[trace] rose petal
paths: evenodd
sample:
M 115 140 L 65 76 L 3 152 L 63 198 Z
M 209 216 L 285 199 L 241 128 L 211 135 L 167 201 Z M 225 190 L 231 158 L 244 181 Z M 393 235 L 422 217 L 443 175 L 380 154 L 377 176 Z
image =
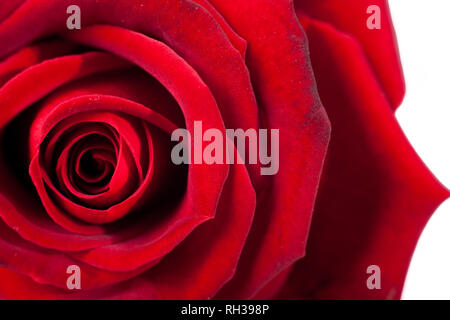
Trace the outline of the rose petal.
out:
M 219 289 L 233 276 L 252 222 L 256 199 L 248 174 L 244 165 L 230 166 L 230 174 L 224 187 L 215 218 L 205 223 L 198 228 L 178 247 L 156 266 L 134 281 L 149 287 L 150 291 L 155 293 L 157 299 L 208 299 L 213 298 Z M 179 265 L 183 266 L 181 271 Z
M 364 57 L 364 53 L 354 40 L 322 22 L 311 20 L 305 26 L 310 41 L 313 66 L 318 82 L 320 95 L 333 124 L 333 134 L 314 213 L 306 257 L 298 261 L 280 297 L 319 299 L 396 299 L 400 297 L 408 265 L 416 243 L 431 214 L 449 194 L 433 176 L 412 148 L 392 113 L 391 107 L 369 63 Z M 365 284 L 369 276 L 366 271 L 370 265 L 378 265 L 381 269 L 382 286 L 380 290 L 369 290 Z
M 249 42 L 247 61 L 263 118 L 268 128 L 280 129 L 280 164 L 279 171 L 267 185 L 271 186 L 257 194 L 259 201 L 253 226 L 235 276 L 219 294 L 218 298 L 250 298 L 281 271 L 304 255 L 310 220 L 325 152 L 328 142 L 330 131 L 329 123 L 318 96 L 307 52 L 307 42 L 293 10 L 291 1 L 248 0 L 244 2 L 225 0 L 210 1 L 240 35 Z
M 313 18 L 330 24 L 330 26 L 354 38 L 363 49 L 364 57 L 370 64 L 377 79 L 380 83 L 387 95 L 392 109 L 398 108 L 403 98 L 405 91 L 405 86 L 395 33 L 391 19 L 389 7 L 387 0 L 364 0 L 352 1 L 345 5 L 345 10 L 341 0 L 319 0 L 315 1 L 305 0 L 295 0 L 294 3 L 302 24 L 303 14 L 307 14 Z M 367 27 L 367 19 L 371 16 L 367 13 L 367 9 L 373 5 L 377 5 L 380 9 L 381 29 L 377 30 L 372 30 Z
M 0 23 L 2 22 L 9 16 L 19 7 L 26 1 L 24 0 L 10 0 L 8 1 L 4 1 L 0 3 Z
M 233 274 L 252 221 L 255 204 L 255 194 L 244 165 L 238 165 L 231 168 L 230 176 L 225 185 L 222 197 L 219 203 L 216 219 L 209 221 L 198 228 L 178 247 L 155 268 L 133 279 L 99 290 L 82 291 L 69 294 L 47 286 L 38 285 L 19 275 L 7 270 L 0 268 L 0 278 L 11 279 L 0 283 L 0 297 L 19 299 L 43 299 L 146 299 L 203 299 L 213 297 L 215 293 Z M 14 284 L 20 285 L 24 290 L 15 291 L 15 286 L 6 286 L 9 281 Z M 180 272 L 179 267 L 180 263 L 184 266 Z M 205 236 L 211 241 L 205 242 Z
M 36 282 L 42 284 L 50 284 L 57 287 L 67 289 L 66 283 L 68 276 L 66 272 L 68 266 L 73 265 L 78 265 L 82 271 L 83 287 L 86 290 L 102 287 L 134 277 L 147 268 L 136 269 L 135 271 L 126 273 L 115 273 L 97 269 L 75 260 L 61 253 L 37 247 L 23 240 L 13 231 L 0 220 L 0 263 L 5 266 L 20 273 L 28 275 Z
M 219 15 L 204 1 L 199 1 L 204 7 L 190 0 L 183 0 L 174 2 L 154 1 L 143 2 L 138 6 L 129 6 L 129 0 L 116 0 L 113 5 L 109 0 L 99 0 L 94 2 L 89 0 L 79 0 L 78 5 L 84 10 L 82 32 L 86 32 L 85 27 L 98 23 L 115 25 L 142 33 L 148 36 L 154 36 L 166 43 L 186 60 L 199 74 L 211 90 L 216 99 L 227 128 L 259 128 L 258 111 L 249 74 L 242 55 L 232 44 L 237 42 L 232 37 L 228 38 L 230 31 L 221 20 Z M 34 0 L 30 0 L 0 26 L 0 42 L 8 45 L 0 48 L 0 57 L 38 38 L 66 31 L 66 16 L 54 14 L 58 12 L 65 12 L 66 8 L 73 3 L 69 0 L 44 3 Z M 248 166 L 255 187 L 262 184 L 258 166 Z M 53 17 L 43 21 L 37 25 L 30 23 L 29 15 Z M 78 33 L 71 31 L 64 36 L 71 37 Z M 91 46 L 98 47 L 97 42 L 92 42 Z M 180 21 L 189 21 L 189 23 L 180 23 Z
M 67 290 L 60 289 L 52 286 L 39 284 L 34 281 L 30 278 L 5 268 L 0 268 L 0 294 L 0 299 L 19 300 L 53 300 L 57 299 L 74 300 L 99 299 L 118 300 L 129 300 L 150 299 L 156 296 L 145 286 L 134 286 L 133 282 L 127 281 L 111 286 L 87 291 L 85 290 L 75 290 L 69 293 Z
M 95 53 L 93 52 L 80 55 L 67 56 L 45 61 L 35 66 L 28 68 L 3 86 L 0 90 L 0 107 L 4 111 L 0 116 L 0 128 L 1 128 L 27 107 L 58 87 L 70 81 L 86 76 L 90 74 L 113 69 L 119 69 L 124 67 L 128 64 L 120 59 L 105 53 Z M 51 73 L 51 77 L 44 76 Z
M 46 41 L 23 48 L 0 63 L 0 87 L 20 72 L 29 67 L 48 59 L 55 58 L 68 53 L 75 48 L 75 45 L 69 42 L 60 40 L 53 40 L 49 41 Z M 0 13 L 2 12 L 0 7 Z
M 214 18 L 226 34 L 230 41 L 233 45 L 240 53 L 243 59 L 245 60 L 245 56 L 247 47 L 247 42 L 236 33 L 231 27 L 228 23 L 212 5 L 206 0 L 195 0 L 196 3 L 200 5 L 210 13 Z

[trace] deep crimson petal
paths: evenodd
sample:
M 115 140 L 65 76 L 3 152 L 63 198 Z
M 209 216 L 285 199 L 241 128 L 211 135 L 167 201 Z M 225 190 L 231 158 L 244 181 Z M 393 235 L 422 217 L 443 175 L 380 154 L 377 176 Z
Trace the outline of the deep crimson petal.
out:
M 57 104 L 48 104 L 49 112 L 43 109 L 43 115 L 38 118 L 40 120 L 35 122 L 36 127 L 31 138 L 31 146 L 39 146 L 55 124 L 58 123 L 77 114 L 86 114 L 88 118 L 90 114 L 102 111 L 107 106 L 109 112 L 123 112 L 127 115 L 136 117 L 159 128 L 168 134 L 172 132 L 177 126 L 159 114 L 141 105 L 125 99 L 117 97 L 96 95 L 85 95 L 80 97 L 73 97 L 63 96 L 69 100 L 59 104 L 59 100 L 52 101 Z M 47 196 L 47 192 L 41 194 L 47 206 L 48 214 L 59 224 L 70 230 L 76 228 L 75 221 L 69 219 L 68 215 L 60 210 Z M 145 219 L 145 224 L 142 220 L 139 227 L 133 227 L 129 225 L 119 226 L 119 230 L 104 230 L 107 239 L 112 243 L 130 236 L 131 235 L 135 236 L 141 233 L 148 219 Z M 42 242 L 40 236 L 30 238 L 34 241 L 32 242 L 48 247 L 64 250 L 80 250 L 78 246 L 74 245 L 78 241 L 66 242 L 59 242 L 55 241 L 50 244 L 47 242 Z M 150 182 L 150 175 L 144 181 L 134 197 L 142 195 Z M 34 170 L 33 177 L 39 177 L 41 172 L 36 161 L 31 169 Z M 158 163 L 168 161 L 163 159 L 156 162 L 158 164 L 157 177 L 164 171 Z M 155 177 L 154 186 L 158 185 L 158 179 Z M 156 152 L 157 155 L 162 154 L 164 150 Z M 122 207 L 127 205 L 127 203 L 120 203 Z M 41 184 L 40 180 L 36 180 L 36 183 Z M 31 153 L 37 152 L 32 150 Z M 147 193 L 150 198 L 151 194 Z
M 391 18 L 388 2 L 387 0 L 367 0 L 349 1 L 345 4 L 340 0 L 296 0 L 294 1 L 301 23 L 302 21 L 302 15 L 305 13 L 315 19 L 321 20 L 328 23 L 336 29 L 353 37 L 363 49 L 364 55 L 361 57 L 368 60 L 376 77 L 379 81 L 381 86 L 387 95 L 392 109 L 398 108 L 403 98 L 405 91 L 405 86 L 402 68 L 398 51 L 396 37 Z M 368 6 L 376 5 L 380 7 L 381 11 L 381 29 L 377 30 L 372 30 L 368 28 L 366 22 L 369 17 L 367 13 Z
M 89 96 L 93 99 L 97 99 L 97 96 L 107 97 L 113 101 L 105 101 L 105 103 L 111 103 L 111 109 L 116 107 L 115 99 L 118 98 L 120 106 L 120 100 L 127 100 L 132 103 L 140 105 L 141 106 L 124 106 L 113 111 L 122 112 L 138 118 L 142 117 L 170 135 L 175 128 L 185 127 L 185 122 L 183 114 L 174 98 L 171 95 L 157 80 L 147 73 L 136 66 L 132 67 L 115 71 L 102 72 L 88 76 L 65 85 L 55 90 L 50 94 L 40 101 L 42 105 L 34 123 L 34 128 L 30 129 L 30 138 L 34 139 L 29 144 L 40 145 L 42 138 L 42 134 L 46 134 L 54 127 L 61 118 L 55 115 L 52 110 L 62 103 L 72 99 L 84 96 Z M 48 124 L 45 133 L 41 132 L 39 126 L 51 115 L 55 118 Z M 148 114 L 152 113 L 161 115 L 152 117 Z M 103 106 L 101 110 L 109 110 Z M 69 114 L 75 115 L 76 111 Z M 29 154 L 34 154 L 33 149 Z M 149 110 L 144 112 L 145 108 Z M 141 111 L 134 111 L 137 109 Z
M 116 97 L 96 95 L 95 96 L 87 95 L 68 100 L 53 107 L 48 104 L 49 112 L 44 112 L 45 116 L 39 117 L 36 125 L 40 130 L 35 129 L 31 141 L 31 145 L 40 144 L 54 123 L 59 123 L 66 118 L 70 119 L 74 115 L 83 115 L 79 121 L 83 120 L 87 123 L 94 120 L 99 117 L 99 114 L 104 114 L 103 108 L 108 108 L 108 112 L 124 112 L 126 116 L 133 115 L 151 124 L 158 126 L 168 134 L 177 126 L 157 113 L 139 104 L 120 98 Z M 39 165 L 39 155 L 36 154 L 30 165 L 30 174 L 45 206 L 49 214 L 57 221 L 64 219 L 65 215 L 58 206 L 56 206 L 48 195 L 44 183 L 45 180 L 47 185 L 58 198 L 61 205 L 70 212 L 89 215 L 86 219 L 101 219 L 96 222 L 105 221 L 102 219 L 115 219 L 135 205 L 145 196 L 146 201 L 151 198 L 151 194 L 147 192 L 150 184 L 152 183 L 153 166 L 156 166 L 158 172 L 163 172 L 163 163 L 170 161 L 168 158 L 169 149 L 159 148 L 155 151 L 152 150 L 153 146 L 151 143 L 151 135 L 146 128 L 145 133 L 142 139 L 149 142 L 149 150 L 151 158 L 149 163 L 150 167 L 146 172 L 146 176 L 142 183 L 135 192 L 131 194 L 129 198 L 105 210 L 97 210 L 82 206 L 65 199 L 53 185 L 49 184 L 49 178 L 44 176 Z M 153 154 L 160 155 L 167 154 L 166 158 L 157 159 L 157 161 L 153 161 Z M 102 118 L 107 120 L 109 118 L 102 115 Z M 170 140 L 167 135 L 166 140 Z M 158 181 L 154 183 L 158 186 Z
M 128 65 L 125 61 L 106 53 L 97 53 L 93 52 L 84 54 L 61 57 L 45 61 L 27 69 L 6 83 L 0 90 L 0 107 L 3 111 L 0 116 L 0 129 L 4 126 L 28 106 L 42 98 L 53 90 L 66 83 L 94 73 L 110 70 L 120 69 Z M 49 74 L 53 75 L 51 77 L 45 76 Z
M 65 141 L 65 145 L 58 159 L 56 170 L 62 170 L 62 176 L 67 178 L 59 181 L 70 190 L 72 195 L 89 207 L 107 207 L 121 202 L 134 192 L 138 184 L 142 182 L 144 175 L 148 170 L 148 161 L 149 147 L 140 120 L 129 116 L 126 114 L 121 114 L 109 111 L 93 111 L 88 114 L 83 113 L 65 120 L 64 130 L 84 123 L 78 130 L 73 129 L 70 133 L 72 137 L 72 141 Z M 73 189 L 67 172 L 75 168 L 68 168 L 70 150 L 73 151 L 75 143 L 80 143 L 83 138 L 86 138 L 95 133 L 105 125 L 109 126 L 115 132 L 121 132 L 121 136 L 117 137 L 119 146 L 116 150 L 117 161 L 114 162 L 115 170 L 107 185 L 107 190 L 98 194 L 86 194 Z M 45 159 L 43 166 L 51 163 L 51 159 Z M 42 120 L 38 117 L 38 127 Z M 31 147 L 36 147 L 32 141 Z M 93 129 L 100 125 L 99 129 Z M 50 168 L 42 168 L 48 171 Z M 83 102 L 77 100 L 78 104 Z M 49 152 L 51 155 L 54 151 Z M 60 131 L 64 129 L 58 128 Z M 79 150 L 76 152 L 83 152 Z
M 48 248 L 57 248 L 63 250 L 84 250 L 117 241 L 122 237 L 100 234 L 87 237 L 83 235 L 70 233 L 54 224 L 45 211 L 35 199 L 20 202 L 16 200 L 14 203 L 10 198 L 6 198 L 3 194 L 0 197 L 0 211 L 2 219 L 12 229 L 19 233 L 23 238 L 41 246 Z M 23 199 L 30 195 L 25 194 L 16 183 L 10 182 L 9 191 L 21 199 Z M 1 176 L 10 181 L 14 181 L 12 176 L 8 173 L 7 169 L 0 167 Z
M 39 284 L 28 277 L 8 269 L 0 267 L 0 293 L 0 299 L 19 300 L 53 300 L 57 299 L 66 300 L 75 300 L 96 299 L 115 300 L 154 299 L 157 295 L 149 289 L 144 283 L 140 285 L 128 280 L 112 286 L 87 291 L 85 290 L 75 290 L 71 292 L 58 288 L 52 286 Z
M 98 23 L 118 26 L 160 39 L 167 44 L 193 67 L 211 90 L 216 99 L 227 128 L 239 128 L 246 129 L 259 127 L 258 110 L 249 74 L 243 56 L 233 45 L 236 41 L 235 36 L 226 36 L 234 34 L 222 20 L 220 15 L 204 1 L 200 1 L 205 7 L 191 0 L 163 1 L 146 1 L 137 6 L 131 6 L 128 0 L 117 0 L 113 3 L 108 0 L 79 0 L 78 4 L 83 11 L 83 32 L 86 27 Z M 63 32 L 69 37 L 77 32 L 67 32 L 66 16 L 57 14 L 59 12 L 65 12 L 66 8 L 73 3 L 69 0 L 60 0 L 56 2 L 42 2 L 38 0 L 28 0 L 25 5 L 0 26 L 0 42 L 7 44 L 0 49 L 0 57 L 40 37 Z M 253 183 L 257 186 L 261 184 L 257 166 L 248 166 Z M 29 15 L 51 16 L 38 25 L 30 25 Z M 189 21 L 189 23 L 180 23 L 180 21 Z
M 56 176 L 56 180 L 61 191 L 67 196 L 76 198 L 92 205 L 100 206 L 99 201 L 104 200 L 101 198 L 108 197 L 103 193 L 108 192 L 108 185 L 97 186 L 92 184 L 99 182 L 108 177 L 112 176 L 116 163 L 116 154 L 118 154 L 117 148 L 114 143 L 107 139 L 101 129 L 106 128 L 96 127 L 98 129 L 85 135 L 85 141 L 80 141 L 71 149 L 67 145 L 63 150 L 56 161 L 56 168 L 53 173 L 50 168 L 53 163 L 53 159 L 48 151 L 49 147 L 47 146 L 46 150 L 49 155 L 45 158 L 49 158 L 48 162 L 41 158 L 41 168 L 51 175 Z M 97 176 L 93 176 L 82 168 L 82 159 L 89 154 L 98 161 L 102 163 L 102 172 Z M 53 183 L 51 178 L 48 183 Z
M 93 145 L 92 147 L 82 150 L 75 160 L 75 174 L 85 183 L 85 187 L 87 187 L 87 184 L 94 184 L 99 183 L 103 180 L 114 171 L 115 157 L 114 153 L 107 149 L 102 149 L 103 145 Z M 92 152 L 92 158 L 98 161 L 103 161 L 102 172 L 99 174 L 93 175 L 84 171 L 86 170 L 82 169 L 82 160 L 88 152 Z
M 224 126 L 213 97 L 198 75 L 190 66 L 163 43 L 133 32 L 116 27 L 104 26 L 88 27 L 72 36 L 79 41 L 101 47 L 126 58 L 138 65 L 158 79 L 172 94 L 178 102 L 185 116 L 187 130 L 193 132 L 193 121 L 198 120 L 203 120 L 203 129 L 218 128 L 224 133 Z M 194 227 L 214 216 L 218 198 L 229 168 L 225 165 L 211 165 L 209 166 L 191 166 L 189 170 L 188 183 L 186 195 L 176 211 L 176 219 L 180 227 L 176 226 L 160 228 L 158 232 L 164 232 L 162 237 L 155 242 L 155 232 L 150 232 L 119 244 L 94 249 L 82 254 L 77 254 L 78 258 L 91 264 L 100 267 L 119 271 L 132 269 L 160 258 L 168 252 L 190 233 Z M 208 110 L 207 114 L 202 110 Z
M 259 291 L 253 298 L 255 300 L 265 300 L 274 299 L 279 293 L 281 289 L 285 286 L 288 279 L 293 269 L 294 265 L 291 265 L 281 272 L 274 278 L 263 287 Z
M 51 182 L 47 175 L 42 173 L 42 169 L 38 164 L 39 161 L 37 157 L 32 160 L 30 167 L 30 175 L 47 210 L 47 212 L 55 214 L 59 210 L 52 206 L 53 199 L 55 199 L 59 206 L 65 210 L 65 214 L 71 214 L 87 222 L 100 224 L 109 223 L 122 217 L 128 213 L 139 200 L 140 196 L 144 193 L 146 187 L 150 184 L 151 178 L 150 172 L 145 182 L 139 187 L 143 189 L 134 192 L 130 192 L 131 196 L 105 209 L 96 209 L 88 207 L 84 205 L 73 202 L 62 194 L 57 189 Z M 130 173 L 130 180 L 125 180 L 128 176 L 121 171 L 122 182 L 123 192 L 127 192 L 128 182 L 133 183 L 133 175 Z M 126 163 L 132 162 L 130 154 L 121 162 Z M 124 167 L 119 164 L 118 169 L 124 171 L 129 171 L 128 167 Z M 47 188 L 50 189 L 52 196 L 47 197 Z M 122 197 L 122 194 L 117 195 Z
M 100 290 L 83 291 L 79 293 L 69 294 L 51 287 L 36 284 L 13 272 L 0 268 L 0 279 L 11 279 L 0 283 L 0 297 L 19 299 L 112 299 L 204 299 L 213 297 L 219 288 L 232 277 L 239 258 L 252 221 L 255 207 L 255 194 L 244 165 L 237 165 L 230 170 L 230 176 L 225 185 L 219 205 L 216 218 L 207 222 L 198 228 L 178 247 L 154 268 L 135 278 Z M 16 290 L 15 285 L 19 285 L 27 290 Z M 9 281 L 15 286 L 6 285 Z M 210 240 L 205 243 L 205 237 Z M 182 263 L 183 269 L 179 268 Z
M 144 174 L 142 166 L 139 164 L 148 164 L 145 140 L 141 140 L 143 136 L 145 136 L 140 120 L 123 113 L 108 112 L 107 110 L 98 112 L 94 111 L 86 114 L 77 115 L 65 121 L 69 122 L 65 126 L 65 128 L 74 127 L 83 123 L 98 124 L 102 124 L 110 127 L 115 134 L 117 140 L 123 139 L 123 143 L 128 147 L 137 166 L 136 168 L 139 172 L 140 179 L 142 179 Z M 89 134 L 89 128 L 85 126 L 85 133 Z M 32 150 L 34 141 L 30 141 L 31 144 L 30 149 Z M 38 115 L 37 120 L 40 124 L 41 120 Z M 31 132 L 36 131 L 32 125 Z M 120 149 L 116 149 L 116 153 L 120 153 Z M 43 114 L 46 110 L 42 110 Z M 38 123 L 35 127 L 39 127 Z M 120 136 L 117 132 L 121 132 Z
M 43 300 L 48 299 L 50 300 L 65 296 L 63 290 L 46 285 L 41 285 L 35 282 L 30 278 L 6 268 L 0 267 L 0 284 L 0 300 L 26 300 L 39 299 Z
M 350 299 L 396 299 L 400 297 L 409 262 L 417 241 L 429 218 L 441 202 L 450 195 L 434 177 L 416 154 L 403 133 L 393 114 L 388 101 L 361 49 L 354 40 L 324 23 L 312 20 L 303 20 L 310 41 L 312 62 L 322 100 L 333 124 L 333 133 L 320 187 L 305 258 L 298 262 L 280 297 Z M 370 265 L 378 265 L 381 269 L 382 286 L 380 290 L 369 290 L 365 284 L 369 275 L 365 272 Z
M 230 166 L 230 174 L 224 187 L 218 207 L 215 219 L 208 221 L 199 227 L 178 247 L 157 265 L 136 280 L 148 283 L 159 299 L 211 299 L 223 285 L 233 277 L 243 247 L 252 223 L 256 202 L 255 193 L 244 165 Z M 184 266 L 180 271 L 179 265 Z
M 12 114 L 2 120 L 6 122 L 29 103 L 45 94 L 50 90 L 66 81 L 72 80 L 94 72 L 99 72 L 110 69 L 121 68 L 128 65 L 119 59 L 103 54 L 92 53 L 87 55 L 65 57 L 45 62 L 24 72 L 2 88 L 3 101 L 11 103 L 8 109 Z M 46 221 L 45 214 L 38 206 L 34 205 L 34 209 L 30 207 L 18 215 L 20 211 L 14 210 L 9 210 L 1 213 L 10 226 L 16 228 L 28 239 L 37 239 L 48 247 L 61 246 L 66 249 L 75 250 L 113 242 L 127 236 L 128 231 L 120 234 L 109 235 L 85 239 L 84 245 L 81 241 L 81 247 L 73 244 L 80 244 L 79 240 L 84 238 L 77 235 L 73 235 L 63 232 Z M 79 232 L 101 234 L 105 233 L 103 228 L 92 226 L 73 225 L 72 228 L 78 229 Z M 9 194 L 11 199 L 23 199 L 23 193 L 17 189 L 12 189 L 10 182 L 4 194 Z M 24 93 L 15 93 L 21 91 L 22 86 L 36 82 L 43 84 L 42 88 L 34 86 Z M 42 79 L 42 73 L 53 73 L 55 77 L 47 78 L 48 82 L 36 81 L 36 78 Z M 18 200 L 16 208 L 27 205 Z M 10 101 L 8 97 L 20 97 L 20 99 Z M 5 180 L 11 173 L 4 173 Z M 24 219 L 23 213 L 27 213 L 28 217 Z M 15 179 L 11 176 L 8 181 Z M 44 88 L 45 84 L 49 86 Z M 78 69 L 81 64 L 82 68 Z
M 97 72 L 122 68 L 128 65 L 126 62 L 104 53 L 88 53 L 83 55 L 76 55 L 45 61 L 24 71 L 15 77 L 0 89 L 0 105 L 3 111 L 0 118 L 1 127 L 5 126 L 8 122 L 30 104 L 42 97 L 55 88 L 69 81 Z M 0 192 L 13 203 L 14 210 L 0 211 L 0 215 L 7 224 L 16 229 L 27 239 L 37 237 L 46 242 L 53 238 L 59 240 L 62 245 L 74 247 L 70 243 L 79 243 L 73 239 L 81 239 L 80 235 L 72 235 L 51 224 L 46 218 L 46 214 L 39 205 L 24 202 L 24 188 L 14 183 L 14 179 L 2 159 L 0 167 L 4 179 L 0 185 Z M 82 247 L 110 243 L 111 239 L 103 236 L 88 239 Z M 89 226 L 90 232 L 101 233 L 103 228 Z M 52 77 L 45 77 L 45 74 L 52 74 Z M 23 211 L 18 209 L 22 207 Z
M 245 57 L 247 46 L 247 42 L 236 33 L 228 23 L 212 5 L 206 0 L 195 0 L 196 3 L 200 5 L 208 11 L 214 18 L 221 27 L 226 34 L 230 41 L 233 45 L 240 53 L 245 61 Z
M 62 253 L 41 248 L 33 245 L 27 242 L 22 239 L 4 223 L 0 221 L 0 264 L 8 268 L 28 276 L 38 283 L 43 284 L 49 284 L 56 287 L 67 289 L 67 268 L 72 265 L 78 265 L 82 271 L 83 287 L 86 290 L 107 286 L 118 282 L 132 278 L 144 271 L 147 267 L 140 268 L 130 272 L 124 273 L 110 272 L 92 267 L 76 260 Z
M 29 151 L 34 155 L 36 146 L 40 145 L 42 140 L 53 126 L 64 118 L 62 113 L 49 112 L 56 110 L 57 106 L 63 102 L 84 96 L 95 101 L 102 95 L 103 104 L 110 106 L 109 110 L 116 112 L 124 112 L 129 115 L 142 119 L 158 127 L 169 134 L 177 127 L 184 127 L 184 121 L 183 116 L 176 102 L 164 88 L 153 78 L 143 71 L 136 68 L 124 70 L 102 73 L 86 77 L 56 90 L 41 102 L 44 106 L 37 117 L 41 121 L 34 121 L 34 126 L 30 133 L 30 145 L 35 147 Z M 62 214 L 57 217 L 53 215 L 54 219 L 67 230 L 83 234 L 107 234 L 115 242 L 130 236 L 138 234 L 144 225 L 148 223 L 147 219 L 138 223 L 126 223 L 122 221 L 120 226 L 102 227 L 82 224 L 73 220 L 67 220 L 67 215 Z M 91 112 L 96 109 L 103 110 L 104 105 L 98 104 L 84 109 L 76 105 L 71 112 L 65 112 L 65 117 L 80 112 Z M 152 106 L 150 109 L 144 106 Z M 44 126 L 45 121 L 49 124 Z M 76 100 L 72 103 L 77 104 Z M 174 121 L 176 125 L 170 121 Z
M 0 23 L 2 22 L 9 16 L 27 0 L 10 0 L 8 1 L 2 1 L 0 4 Z
M 76 46 L 70 42 L 59 40 L 52 40 L 50 41 L 46 41 L 29 46 L 23 48 L 0 63 L 0 87 L 20 72 L 29 67 L 48 59 L 55 58 L 68 53 Z
M 235 277 L 219 294 L 220 298 L 250 298 L 280 272 L 292 263 L 303 256 L 314 202 L 325 151 L 327 147 L 330 131 L 328 119 L 320 103 L 309 61 L 306 38 L 298 22 L 291 1 L 246 0 L 248 1 L 212 0 L 211 2 L 239 34 L 248 41 L 247 62 L 263 117 L 262 121 L 268 128 L 280 129 L 280 168 L 278 174 L 272 177 L 269 188 L 257 194 L 259 200 L 254 223 Z

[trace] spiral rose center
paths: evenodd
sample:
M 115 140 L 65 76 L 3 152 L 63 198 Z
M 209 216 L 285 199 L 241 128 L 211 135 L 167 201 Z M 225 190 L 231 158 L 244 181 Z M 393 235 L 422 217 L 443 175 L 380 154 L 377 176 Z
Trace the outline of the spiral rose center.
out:
M 96 137 L 91 145 L 87 141 L 87 146 L 83 145 L 84 141 L 80 141 L 80 146 L 74 151 L 79 153 L 71 156 L 75 158 L 73 167 L 68 169 L 74 173 L 74 182 L 78 190 L 87 194 L 99 193 L 105 190 L 115 171 L 116 165 L 116 156 L 113 145 L 103 137 Z M 93 138 L 91 135 L 85 139 Z
M 88 152 L 84 153 L 80 160 L 79 169 L 79 173 L 80 177 L 84 179 L 87 182 L 94 182 L 92 183 L 98 182 L 104 179 L 108 172 L 107 167 L 108 163 L 101 158 L 97 153 L 93 151 Z
M 152 165 L 153 144 L 148 125 L 141 120 L 119 112 L 109 111 L 97 111 L 90 113 L 81 112 L 61 120 L 48 131 L 39 149 L 38 161 L 46 192 L 51 196 L 48 202 L 53 201 L 67 212 L 86 221 L 96 223 L 108 223 L 124 216 L 135 208 L 142 197 L 143 191 L 147 190 L 152 176 Z M 39 191 L 45 191 L 37 185 Z M 41 196 L 46 196 L 44 192 L 40 192 Z

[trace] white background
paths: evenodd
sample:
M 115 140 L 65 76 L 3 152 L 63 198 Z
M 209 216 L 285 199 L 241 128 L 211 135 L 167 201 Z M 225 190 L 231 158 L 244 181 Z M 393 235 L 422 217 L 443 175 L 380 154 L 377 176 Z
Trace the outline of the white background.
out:
M 406 98 L 397 113 L 397 117 L 404 131 L 417 152 L 432 171 L 443 184 L 450 188 L 450 17 L 450 0 L 389 0 L 391 11 L 397 34 L 407 86 Z M 408 274 L 403 294 L 403 299 L 450 299 L 450 201 L 446 201 L 437 211 L 428 224 L 419 241 Z

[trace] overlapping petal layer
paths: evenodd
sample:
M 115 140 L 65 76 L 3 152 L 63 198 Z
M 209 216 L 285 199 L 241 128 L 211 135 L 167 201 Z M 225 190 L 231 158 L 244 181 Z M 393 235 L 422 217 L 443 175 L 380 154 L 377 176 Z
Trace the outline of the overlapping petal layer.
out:
M 392 114 L 404 95 L 404 84 L 387 3 L 383 0 L 371 1 L 382 8 L 383 28 L 369 31 L 365 26 L 367 0 L 340 9 L 340 1 L 238 0 L 111 1 L 107 0 L 26 0 L 0 4 L 0 116 L 0 266 L 0 298 L 131 299 L 271 298 L 277 296 L 289 298 L 398 298 L 408 263 L 419 233 L 437 204 L 448 195 L 412 150 Z M 182 127 L 193 133 L 194 121 L 202 121 L 203 129 L 218 129 L 225 137 L 225 129 L 280 129 L 280 171 L 274 176 L 261 176 L 259 164 L 172 165 L 170 157 L 172 130 Z M 382 266 L 386 283 L 381 291 L 369 292 L 365 286 L 365 268 L 372 263 Z M 66 266 L 78 264 L 83 272 L 83 291 L 68 292 L 66 288 Z M 75 3 L 82 9 L 82 30 L 67 31 L 66 8 Z M 330 136 L 329 114 L 334 131 L 323 174 L 322 169 Z
M 328 24 L 305 17 L 300 17 L 310 40 L 311 56 L 321 98 L 333 125 L 333 133 L 322 177 L 312 223 L 306 257 L 295 265 L 280 296 L 313 299 L 396 299 L 400 297 L 409 262 L 418 239 L 430 216 L 442 201 L 450 195 L 434 177 L 416 154 L 403 133 L 391 110 L 389 102 L 371 66 L 357 42 L 352 38 L 339 32 Z M 382 281 L 381 290 L 369 290 L 365 282 L 369 276 L 366 272 L 370 265 L 380 266 Z

